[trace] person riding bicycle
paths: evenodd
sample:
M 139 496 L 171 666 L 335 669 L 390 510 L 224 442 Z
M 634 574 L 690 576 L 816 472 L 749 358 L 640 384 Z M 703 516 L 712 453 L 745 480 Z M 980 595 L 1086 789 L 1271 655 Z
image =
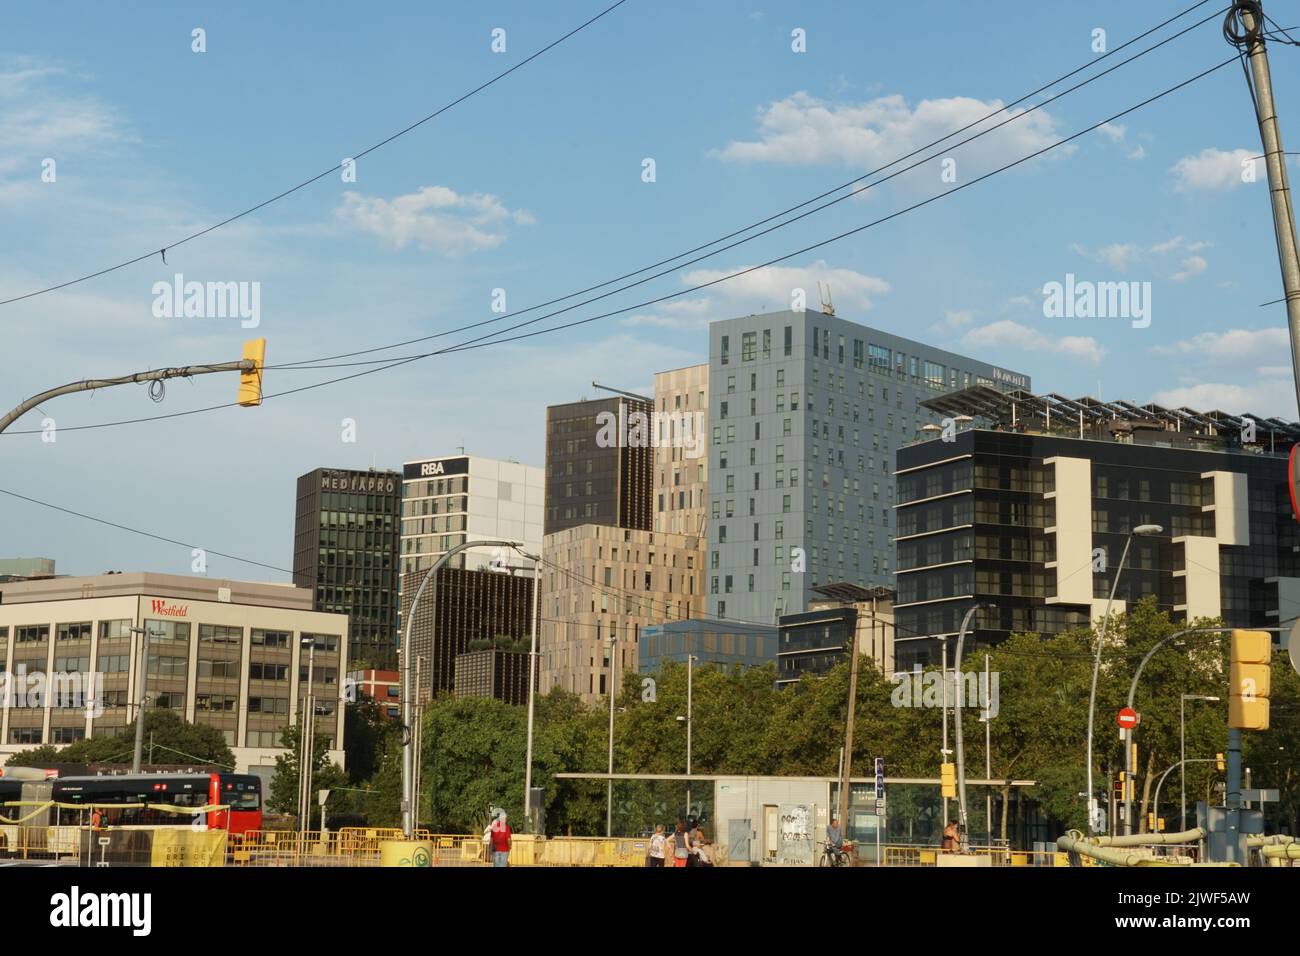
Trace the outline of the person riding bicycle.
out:
M 826 829 L 827 844 L 834 849 L 835 853 L 839 854 L 843 852 L 843 836 L 837 819 L 833 817 Z

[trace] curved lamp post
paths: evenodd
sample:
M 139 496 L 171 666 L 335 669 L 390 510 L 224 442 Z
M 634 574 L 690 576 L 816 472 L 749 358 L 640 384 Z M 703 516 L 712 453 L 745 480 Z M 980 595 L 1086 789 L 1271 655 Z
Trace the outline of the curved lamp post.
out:
M 410 684 L 411 646 L 411 632 L 416 610 L 427 585 L 433 584 L 434 612 L 436 621 L 436 573 L 455 555 L 475 547 L 497 547 L 518 550 L 522 548 L 521 542 L 501 540 L 483 540 L 463 543 L 456 545 L 439 556 L 421 580 L 408 611 L 401 649 L 401 680 L 403 743 L 402 762 L 402 799 L 401 814 L 404 839 L 412 839 L 416 808 L 411 790 L 414 776 L 414 760 L 418 758 L 412 747 L 411 701 L 412 691 Z
M 1086 761 L 1088 823 L 1090 831 L 1094 833 L 1100 831 L 1097 806 L 1093 782 L 1093 736 L 1097 687 L 1102 651 L 1106 638 L 1111 610 L 1121 575 L 1134 536 L 1149 536 L 1163 533 L 1163 526 L 1145 523 L 1134 528 L 1126 538 L 1123 552 L 1116 570 L 1096 647 L 1091 683 L 1088 718 Z
M 954 665 L 954 675 L 957 686 L 954 702 L 954 710 L 956 741 L 956 772 L 958 788 L 959 815 L 961 826 L 962 839 L 958 849 L 965 840 L 965 835 L 968 831 L 966 792 L 964 770 L 964 747 L 961 714 L 963 703 L 961 696 L 961 665 L 964 640 L 971 620 L 977 611 L 994 609 L 994 605 L 984 602 L 975 604 L 967 611 L 962 620 L 957 641 Z

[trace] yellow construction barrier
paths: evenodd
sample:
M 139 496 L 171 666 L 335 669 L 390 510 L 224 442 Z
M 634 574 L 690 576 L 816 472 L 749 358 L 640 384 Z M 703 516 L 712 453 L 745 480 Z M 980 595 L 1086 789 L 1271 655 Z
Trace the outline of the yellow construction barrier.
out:
M 385 841 L 380 844 L 380 867 L 407 867 L 426 868 L 432 865 L 433 845 L 426 841 Z

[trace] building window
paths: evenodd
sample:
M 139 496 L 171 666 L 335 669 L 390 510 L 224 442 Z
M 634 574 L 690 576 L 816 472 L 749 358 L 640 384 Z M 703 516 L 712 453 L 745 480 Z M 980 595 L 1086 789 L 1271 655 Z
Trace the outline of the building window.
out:
M 783 332 L 784 338 L 784 356 L 792 356 L 792 326 L 786 325 Z

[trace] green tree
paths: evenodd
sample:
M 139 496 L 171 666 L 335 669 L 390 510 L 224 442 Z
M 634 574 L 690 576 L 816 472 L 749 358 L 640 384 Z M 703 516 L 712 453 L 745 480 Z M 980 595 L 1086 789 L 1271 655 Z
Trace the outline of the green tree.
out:
M 300 782 L 301 727 L 294 725 L 285 727 L 281 736 L 281 745 L 286 750 L 277 757 L 267 807 L 273 811 L 298 816 L 298 790 Z M 319 825 L 320 815 L 316 792 L 323 789 L 333 789 L 347 786 L 348 778 L 343 769 L 329 759 L 329 737 L 317 733 L 313 742 L 311 809 L 309 813 L 308 829 Z
M 169 764 L 209 764 L 231 769 L 235 767 L 235 759 L 220 730 L 203 724 L 189 723 L 173 711 L 166 709 L 154 709 L 145 711 L 144 734 L 144 766 L 150 766 L 150 752 L 154 763 Z M 15 755 L 8 762 L 9 766 L 47 766 L 56 764 L 131 763 L 134 750 L 135 728 L 132 723 L 113 736 L 100 736 L 78 741 L 58 749 L 48 745 Z

